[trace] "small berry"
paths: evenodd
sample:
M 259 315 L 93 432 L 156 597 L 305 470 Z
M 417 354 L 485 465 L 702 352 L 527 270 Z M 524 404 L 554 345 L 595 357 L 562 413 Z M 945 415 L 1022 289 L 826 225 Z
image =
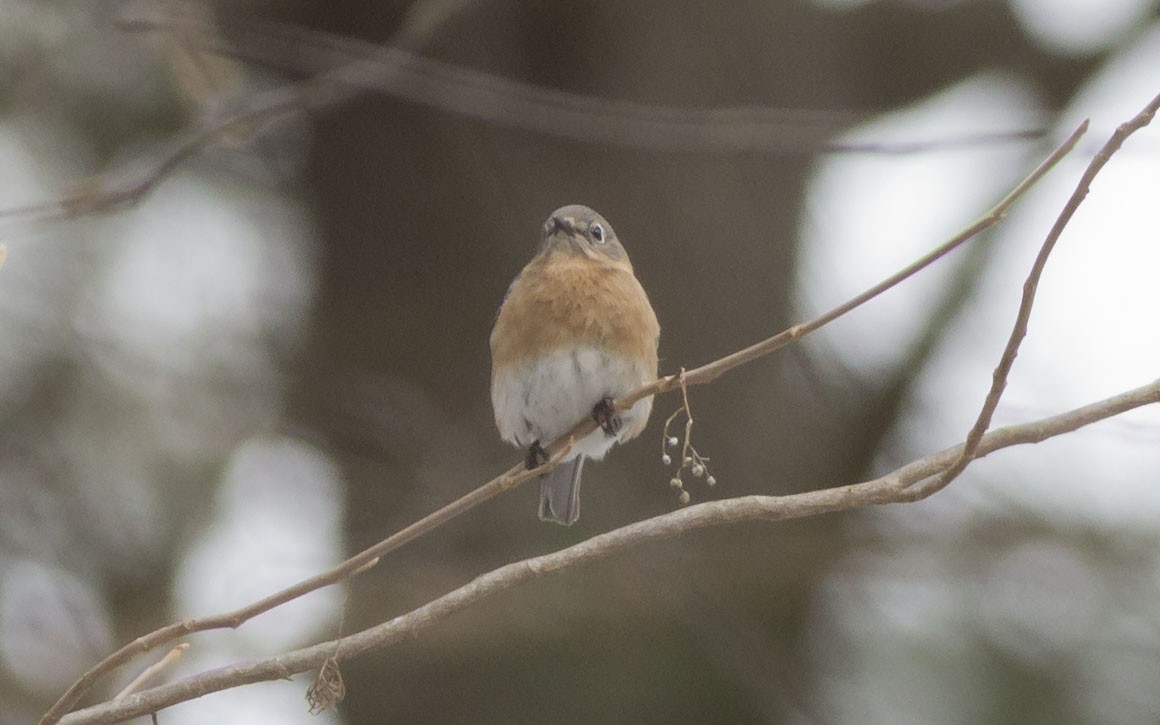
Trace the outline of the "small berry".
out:
M 690 494 L 686 491 L 682 490 L 680 494 L 679 498 L 681 505 L 687 505 L 690 501 Z
M 666 446 L 671 447 L 678 445 L 678 438 L 675 436 L 671 436 L 666 439 Z
M 704 467 L 701 463 L 697 463 L 692 466 L 691 473 L 696 477 L 700 477 L 704 475 L 705 471 Z
M 675 477 L 670 480 L 670 486 L 675 489 L 681 489 L 683 486 L 681 479 Z
M 669 454 L 666 453 L 661 456 L 662 465 L 667 466 L 671 464 L 672 460 Z
M 711 475 L 710 474 L 706 480 L 707 485 L 711 486 L 715 486 L 717 482 L 714 476 Z
M 694 460 L 690 457 L 685 457 L 683 463 L 685 467 L 692 465 L 693 461 Z

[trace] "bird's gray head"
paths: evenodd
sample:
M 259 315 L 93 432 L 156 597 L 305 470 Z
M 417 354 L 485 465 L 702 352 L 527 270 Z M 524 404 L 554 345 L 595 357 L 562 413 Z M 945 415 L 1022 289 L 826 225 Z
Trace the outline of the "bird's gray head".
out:
M 549 253 L 558 251 L 595 258 L 604 257 L 615 262 L 627 262 L 627 255 L 611 226 L 600 214 L 588 207 L 581 205 L 570 205 L 562 207 L 551 214 L 543 226 L 540 253 Z

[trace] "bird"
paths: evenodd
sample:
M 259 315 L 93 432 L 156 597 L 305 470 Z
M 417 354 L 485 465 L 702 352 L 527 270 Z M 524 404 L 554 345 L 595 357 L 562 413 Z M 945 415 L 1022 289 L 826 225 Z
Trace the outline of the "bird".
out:
M 527 468 L 533 468 L 547 461 L 543 447 L 568 431 L 590 414 L 600 427 L 573 444 L 557 467 L 540 478 L 539 519 L 571 526 L 578 518 L 581 473 L 585 459 L 601 460 L 614 444 L 635 438 L 644 430 L 652 408 L 652 397 L 641 399 L 624 411 L 613 411 L 612 401 L 657 378 L 660 328 L 657 317 L 624 249 L 608 221 L 593 209 L 580 205 L 568 205 L 554 211 L 543 225 L 537 253 L 512 281 L 498 311 L 490 339 L 492 361 L 491 394 L 496 426 L 503 440 L 528 450 Z

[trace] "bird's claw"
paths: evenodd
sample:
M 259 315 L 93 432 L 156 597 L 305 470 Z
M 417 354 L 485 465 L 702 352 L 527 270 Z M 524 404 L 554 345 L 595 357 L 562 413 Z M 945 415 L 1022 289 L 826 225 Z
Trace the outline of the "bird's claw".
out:
M 529 448 L 525 462 L 527 470 L 532 470 L 546 464 L 550 459 L 547 453 L 538 440 L 533 442 Z
M 622 425 L 622 421 L 619 415 L 617 415 L 612 405 L 613 399 L 609 396 L 604 396 L 594 407 L 592 411 L 592 416 L 607 436 L 612 437 L 618 433 Z

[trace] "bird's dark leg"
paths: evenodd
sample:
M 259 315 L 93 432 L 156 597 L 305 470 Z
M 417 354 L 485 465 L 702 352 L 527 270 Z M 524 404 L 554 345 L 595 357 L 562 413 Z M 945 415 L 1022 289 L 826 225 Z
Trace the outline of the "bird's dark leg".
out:
M 594 406 L 591 415 L 608 437 L 615 436 L 618 432 L 622 423 L 620 416 L 616 414 L 612 406 L 613 398 L 606 395 Z
M 530 445 L 525 462 L 526 467 L 529 471 L 549 462 L 549 456 L 537 439 Z

